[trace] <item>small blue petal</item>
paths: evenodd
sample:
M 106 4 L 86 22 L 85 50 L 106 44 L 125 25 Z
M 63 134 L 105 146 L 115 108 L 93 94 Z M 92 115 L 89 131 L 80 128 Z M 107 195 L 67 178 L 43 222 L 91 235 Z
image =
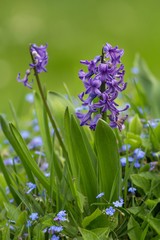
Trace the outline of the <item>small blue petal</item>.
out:
M 38 213 L 32 213 L 29 217 L 32 221 L 38 219 Z
M 128 193 L 129 192 L 133 194 L 135 194 L 135 193 L 137 189 L 133 187 L 131 187 L 128 189 Z
M 104 197 L 104 192 L 101 193 L 96 196 L 97 199 L 102 197 L 103 195 Z
M 108 208 L 106 208 L 105 213 L 106 211 L 106 215 L 113 216 L 115 212 L 115 210 L 112 206 Z

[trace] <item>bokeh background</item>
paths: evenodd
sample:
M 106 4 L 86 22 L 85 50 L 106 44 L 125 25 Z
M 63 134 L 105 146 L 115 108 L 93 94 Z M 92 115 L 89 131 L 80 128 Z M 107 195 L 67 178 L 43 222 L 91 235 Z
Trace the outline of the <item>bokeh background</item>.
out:
M 125 50 L 123 58 L 123 63 L 125 64 L 126 74 L 125 80 L 128 81 L 135 55 L 138 52 L 145 59 L 151 70 L 160 79 L 160 5 L 160 0 L 77 0 L 32 0 L 22 1 L 1 0 L 0 3 L 0 112 L 8 113 L 10 111 L 8 101 L 12 101 L 18 112 L 20 112 L 24 106 L 22 103 L 26 94 L 31 91 L 16 81 L 17 73 L 20 71 L 22 78 L 30 62 L 28 47 L 30 43 L 43 44 L 48 43 L 49 61 L 47 68 L 48 72 L 42 74 L 41 79 L 45 84 L 48 89 L 61 92 L 65 92 L 63 85 L 65 81 L 72 95 L 76 96 L 83 88 L 82 84 L 77 75 L 78 71 L 81 67 L 79 63 L 80 59 L 91 59 L 96 55 L 100 54 L 102 45 L 109 41 L 113 46 L 117 45 Z

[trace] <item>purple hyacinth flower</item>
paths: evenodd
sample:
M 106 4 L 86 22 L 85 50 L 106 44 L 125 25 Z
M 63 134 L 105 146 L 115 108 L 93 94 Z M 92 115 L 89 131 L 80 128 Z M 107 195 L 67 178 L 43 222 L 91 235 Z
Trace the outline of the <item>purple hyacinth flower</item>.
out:
M 113 48 L 108 42 L 103 48 L 102 56 L 98 56 L 94 58 L 94 59 L 90 61 L 86 60 L 80 61 L 82 64 L 87 66 L 88 71 L 86 72 L 81 69 L 79 72 L 79 77 L 82 81 L 86 90 L 80 94 L 79 93 L 79 98 L 84 106 L 88 106 L 88 112 L 84 113 L 78 112 L 75 113 L 80 120 L 80 126 L 87 125 L 92 129 L 95 130 L 99 118 L 101 118 L 104 114 L 102 113 L 108 112 L 107 117 L 109 118 L 111 127 L 117 127 L 122 130 L 124 122 L 128 116 L 121 116 L 120 113 L 128 109 L 129 105 L 127 105 L 122 109 L 117 109 L 118 105 L 115 101 L 119 93 L 125 89 L 127 85 L 124 81 L 124 75 L 125 73 L 123 64 L 121 64 L 121 58 L 124 52 L 121 48 L 119 50 L 117 46 Z
M 47 50 L 46 50 L 48 46 L 47 44 L 43 46 L 44 45 L 38 46 L 36 44 L 32 44 L 30 48 L 30 51 L 33 57 L 34 61 L 34 63 L 30 64 L 31 69 L 32 68 L 36 68 L 37 73 L 45 72 L 47 71 L 46 68 L 45 68 L 48 62 L 48 55 Z
M 19 82 L 23 83 L 24 85 L 25 86 L 31 89 L 32 88 L 31 83 L 30 84 L 28 78 L 31 72 L 29 68 L 28 70 L 27 68 L 25 76 L 23 76 L 25 77 L 21 79 L 20 77 L 20 73 L 18 73 L 17 80 Z
M 24 78 L 21 79 L 20 77 L 20 73 L 18 73 L 17 80 L 19 82 L 23 83 L 25 87 L 32 88 L 31 84 L 32 84 L 32 82 L 30 83 L 28 79 L 28 78 L 31 73 L 31 69 L 32 71 L 34 67 L 37 73 L 46 72 L 46 66 L 48 62 L 47 44 L 43 46 L 44 45 L 38 46 L 36 44 L 32 44 L 30 48 L 30 52 L 33 58 L 34 63 L 29 64 L 30 68 L 26 70 L 26 74 L 25 74 Z
M 110 58 L 111 62 L 115 64 L 120 63 L 120 59 L 124 53 L 124 50 L 122 49 L 118 49 L 118 46 L 114 47 L 114 48 L 108 43 L 107 42 L 103 49 L 106 54 L 106 56 Z

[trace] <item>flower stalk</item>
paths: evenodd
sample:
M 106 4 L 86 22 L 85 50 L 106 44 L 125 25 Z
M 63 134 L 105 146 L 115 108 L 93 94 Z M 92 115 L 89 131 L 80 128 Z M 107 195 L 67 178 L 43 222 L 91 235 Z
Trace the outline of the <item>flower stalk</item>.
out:
M 56 135 L 59 142 L 62 148 L 64 155 L 68 154 L 67 153 L 65 146 L 59 131 L 58 132 L 58 128 L 54 119 L 51 112 L 47 102 L 47 100 L 42 87 L 40 79 L 38 73 L 37 68 L 36 70 L 35 60 L 31 50 L 31 46 L 30 49 L 30 53 L 33 64 L 33 67 L 36 80 L 37 84 L 42 100 L 47 112 L 49 118 Z

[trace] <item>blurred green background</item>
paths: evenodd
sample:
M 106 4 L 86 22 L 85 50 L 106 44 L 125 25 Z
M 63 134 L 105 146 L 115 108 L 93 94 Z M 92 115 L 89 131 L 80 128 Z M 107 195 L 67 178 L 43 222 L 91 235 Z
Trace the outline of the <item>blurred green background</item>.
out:
M 117 45 L 125 50 L 125 53 L 122 60 L 125 65 L 126 73 L 126 82 L 129 77 L 134 57 L 137 52 L 145 59 L 153 73 L 160 79 L 160 30 L 159 26 L 160 20 L 160 0 L 76 0 L 32 0 L 22 1 L 1 0 L 0 3 L 0 96 L 0 112 L 9 113 L 9 108 L 8 101 L 11 100 L 19 113 L 23 107 L 22 103 L 26 94 L 31 91 L 15 80 L 19 71 L 23 77 L 30 61 L 28 47 L 30 43 L 43 44 L 48 43 L 49 63 L 47 67 L 48 72 L 41 75 L 41 79 L 46 85 L 48 89 L 64 92 L 63 82 L 65 82 L 70 90 L 71 94 L 75 96 L 83 90 L 82 84 L 77 75 L 78 70 L 81 68 L 80 59 L 91 59 L 95 56 L 101 53 L 102 45 L 109 41 L 113 46 Z

